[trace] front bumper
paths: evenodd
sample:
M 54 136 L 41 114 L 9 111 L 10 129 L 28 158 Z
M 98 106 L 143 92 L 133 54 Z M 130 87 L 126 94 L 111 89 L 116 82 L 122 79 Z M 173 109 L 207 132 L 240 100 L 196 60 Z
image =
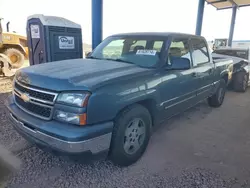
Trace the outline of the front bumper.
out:
M 16 106 L 13 100 L 12 95 L 6 100 L 6 105 L 9 110 L 9 117 L 15 129 L 25 138 L 29 141 L 43 147 L 60 152 L 68 154 L 77 154 L 85 152 L 91 152 L 91 154 L 97 154 L 109 150 L 111 139 L 113 126 L 113 122 L 109 122 L 101 124 L 85 126 L 86 127 L 80 127 L 59 122 L 55 121 L 48 121 L 37 118 L 26 113 Z

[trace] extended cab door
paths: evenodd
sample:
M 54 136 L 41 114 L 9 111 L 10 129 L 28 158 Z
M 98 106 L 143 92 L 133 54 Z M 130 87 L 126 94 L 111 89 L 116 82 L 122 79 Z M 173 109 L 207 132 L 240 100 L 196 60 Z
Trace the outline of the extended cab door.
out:
M 190 107 L 197 102 L 196 91 L 197 87 L 197 78 L 193 76 L 194 72 L 191 66 L 192 59 L 191 58 L 191 50 L 188 37 L 176 37 L 171 40 L 170 48 L 169 46 L 168 52 L 167 59 L 164 66 L 164 70 L 161 71 L 161 79 L 162 81 L 160 91 L 161 89 L 161 98 L 165 113 L 165 118 L 176 114 Z M 180 63 L 182 62 L 182 58 L 190 60 L 190 69 L 170 69 L 173 63 Z M 180 61 L 178 62 L 178 58 Z
M 214 67 L 215 67 L 210 55 L 207 44 L 204 38 L 200 37 L 192 37 L 191 40 L 192 52 L 191 54 L 193 62 L 193 75 L 196 79 L 197 93 L 197 98 L 199 101 L 204 99 L 208 97 L 211 94 L 214 80 Z

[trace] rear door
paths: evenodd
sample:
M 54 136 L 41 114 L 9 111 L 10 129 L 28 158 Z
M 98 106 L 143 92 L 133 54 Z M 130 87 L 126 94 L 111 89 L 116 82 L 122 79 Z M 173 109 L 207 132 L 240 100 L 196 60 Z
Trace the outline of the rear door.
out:
M 197 82 L 197 78 L 192 76 L 194 72 L 192 68 L 185 70 L 168 70 L 164 68 L 161 73 L 161 97 L 165 112 L 165 118 L 176 114 L 190 107 L 197 102 L 196 92 L 197 86 L 198 88 Z M 171 66 L 172 62 L 171 61 L 172 57 L 182 58 L 186 58 L 190 60 L 190 64 L 192 62 L 191 57 L 191 50 L 188 37 L 176 37 L 172 39 L 170 46 L 168 50 L 168 57 L 165 63 L 165 67 Z
M 197 87 L 197 98 L 199 101 L 204 99 L 208 97 L 211 93 L 214 79 L 213 73 L 214 75 L 214 65 L 212 60 L 210 58 L 212 57 L 208 54 L 211 52 L 209 52 L 207 44 L 203 38 L 199 37 L 192 37 L 191 40 L 192 53 L 191 54 L 193 62 L 193 71 L 194 71 L 193 75 L 196 79 L 198 82 L 196 83 Z

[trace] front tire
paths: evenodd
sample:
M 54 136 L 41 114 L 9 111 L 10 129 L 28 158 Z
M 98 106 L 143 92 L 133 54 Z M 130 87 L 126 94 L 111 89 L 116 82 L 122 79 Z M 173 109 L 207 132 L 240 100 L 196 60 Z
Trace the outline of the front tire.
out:
M 114 164 L 121 166 L 128 166 L 134 163 L 142 156 L 146 149 L 150 138 L 152 122 L 150 113 L 146 108 L 139 104 L 135 104 L 127 108 L 120 113 L 115 120 L 115 124 L 113 132 L 109 157 Z
M 214 94 L 210 97 L 208 98 L 208 102 L 209 106 L 214 107 L 220 107 L 222 104 L 224 100 L 226 89 L 226 81 L 223 79 L 221 79 L 220 82 L 220 84 L 215 94 Z

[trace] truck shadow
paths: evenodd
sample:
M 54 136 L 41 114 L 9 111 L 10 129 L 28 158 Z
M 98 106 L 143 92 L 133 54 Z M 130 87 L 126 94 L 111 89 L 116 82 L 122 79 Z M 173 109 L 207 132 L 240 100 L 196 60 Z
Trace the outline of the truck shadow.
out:
M 15 156 L 9 151 L 4 147 L 1 144 L 0 147 L 0 188 L 2 183 L 5 181 L 7 176 L 8 176 L 12 173 L 17 172 L 21 165 L 21 163 L 20 159 Z
M 185 124 L 177 124 L 176 122 L 180 121 L 181 122 L 186 121 L 191 119 L 195 119 L 197 115 L 200 118 L 198 119 L 203 119 L 211 113 L 215 108 L 209 106 L 207 102 L 207 100 L 204 100 L 192 107 L 162 122 L 161 123 L 154 126 L 153 133 L 160 131 L 165 131 L 163 130 L 169 131 L 181 126 L 185 126 Z M 227 88 L 227 93 L 234 93 L 235 91 L 231 88 Z M 228 96 L 225 96 L 225 100 L 227 97 Z M 222 105 L 223 107 L 223 104 Z
M 185 126 L 185 124 L 176 124 L 177 121 L 183 121 L 188 120 L 194 117 L 196 113 L 200 113 L 197 115 L 202 119 L 203 119 L 212 112 L 213 108 L 208 106 L 207 102 L 206 100 L 199 103 L 193 107 L 186 110 L 177 115 L 176 115 L 169 119 L 164 121 L 161 123 L 156 125 L 153 130 L 153 135 L 158 133 L 156 132 L 161 132 L 170 131 L 174 129 L 178 126 Z M 74 162 L 85 165 L 91 165 L 95 163 L 97 161 L 106 163 L 107 162 L 112 164 L 107 157 L 108 153 L 101 153 L 101 154 L 94 156 L 89 156 L 87 155 L 83 157 L 79 157 L 75 156 L 71 157 L 65 156 L 60 156 L 62 160 L 66 160 L 69 162 Z
M 173 129 L 177 127 L 175 126 L 183 126 L 181 125 L 175 125 L 176 121 L 187 120 L 191 119 L 196 113 L 200 113 L 198 114 L 201 119 L 203 119 L 209 114 L 212 112 L 213 108 L 208 106 L 207 101 L 205 100 L 196 105 L 178 114 L 170 118 L 165 120 L 159 124 L 155 125 L 153 130 L 154 134 L 156 132 L 165 130 L 168 131 Z

